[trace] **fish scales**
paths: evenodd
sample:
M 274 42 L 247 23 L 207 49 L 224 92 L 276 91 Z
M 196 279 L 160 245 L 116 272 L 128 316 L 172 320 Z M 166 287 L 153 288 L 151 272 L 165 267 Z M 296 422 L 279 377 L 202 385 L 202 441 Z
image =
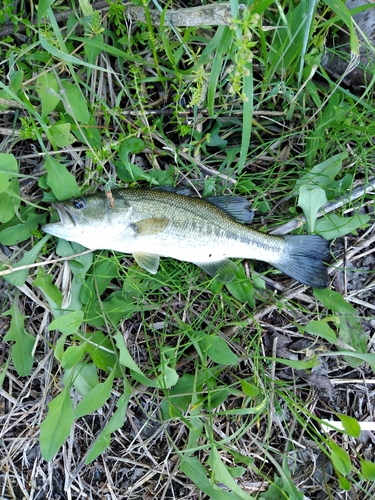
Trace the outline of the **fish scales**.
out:
M 328 256 L 328 242 L 319 236 L 303 235 L 273 236 L 257 231 L 238 221 L 247 219 L 245 201 L 237 197 L 223 197 L 204 199 L 192 197 L 168 191 L 149 189 L 122 189 L 113 191 L 109 196 L 102 192 L 54 204 L 60 216 L 60 222 L 44 225 L 43 231 L 79 243 L 90 249 L 106 249 L 133 254 L 138 264 L 153 273 L 157 272 L 160 257 L 171 257 L 181 260 L 195 263 L 212 276 L 217 276 L 225 282 L 234 278 L 235 266 L 228 258 L 245 258 L 262 260 L 271 264 L 301 282 L 316 287 L 325 287 L 328 283 L 327 267 L 321 262 Z

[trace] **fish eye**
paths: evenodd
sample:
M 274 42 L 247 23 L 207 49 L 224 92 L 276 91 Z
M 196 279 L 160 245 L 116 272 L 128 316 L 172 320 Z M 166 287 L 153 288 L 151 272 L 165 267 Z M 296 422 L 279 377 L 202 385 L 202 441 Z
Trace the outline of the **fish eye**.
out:
M 77 198 L 73 200 L 72 199 L 72 204 L 74 208 L 79 209 L 83 209 L 85 207 L 86 203 L 84 199 L 82 198 Z

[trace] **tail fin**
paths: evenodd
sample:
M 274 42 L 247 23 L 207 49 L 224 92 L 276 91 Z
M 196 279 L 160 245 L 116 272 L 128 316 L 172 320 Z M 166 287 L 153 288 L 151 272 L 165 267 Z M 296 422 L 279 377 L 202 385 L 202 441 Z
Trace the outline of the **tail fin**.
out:
M 329 283 L 327 267 L 322 262 L 327 259 L 329 252 L 329 242 L 320 236 L 310 235 L 288 235 L 283 237 L 286 243 L 285 251 L 283 253 L 278 262 L 273 263 L 273 265 L 291 277 L 304 284 L 310 286 L 317 288 L 323 288 L 327 287 Z

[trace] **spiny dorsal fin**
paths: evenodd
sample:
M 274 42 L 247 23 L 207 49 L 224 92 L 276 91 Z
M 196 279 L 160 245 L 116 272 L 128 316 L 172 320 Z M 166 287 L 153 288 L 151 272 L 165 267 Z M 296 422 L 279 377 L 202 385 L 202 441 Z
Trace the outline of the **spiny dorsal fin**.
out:
M 241 197 L 227 195 L 229 196 L 216 196 L 204 198 L 203 199 L 213 204 L 227 213 L 231 217 L 238 222 L 243 223 L 250 223 L 254 216 L 254 212 L 251 207 L 247 200 Z

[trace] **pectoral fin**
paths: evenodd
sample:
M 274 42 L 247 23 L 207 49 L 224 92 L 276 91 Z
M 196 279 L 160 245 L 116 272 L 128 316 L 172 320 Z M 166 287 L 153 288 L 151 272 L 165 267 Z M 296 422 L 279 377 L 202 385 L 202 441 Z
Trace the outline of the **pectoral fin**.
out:
M 224 282 L 229 282 L 233 280 L 235 273 L 238 269 L 236 265 L 231 261 L 227 259 L 222 260 L 218 261 L 199 263 L 201 262 L 194 262 L 198 266 L 208 274 L 213 277 L 217 277 L 220 281 Z
M 134 258 L 140 267 L 144 268 L 152 274 L 156 274 L 159 266 L 159 262 L 160 258 L 158 255 L 145 253 L 143 252 L 136 252 L 132 254 Z
M 165 218 L 146 218 L 148 219 L 143 219 L 135 223 L 131 224 L 131 228 L 133 229 L 135 236 L 141 236 L 152 235 L 157 234 L 163 232 L 169 223 L 169 219 Z

